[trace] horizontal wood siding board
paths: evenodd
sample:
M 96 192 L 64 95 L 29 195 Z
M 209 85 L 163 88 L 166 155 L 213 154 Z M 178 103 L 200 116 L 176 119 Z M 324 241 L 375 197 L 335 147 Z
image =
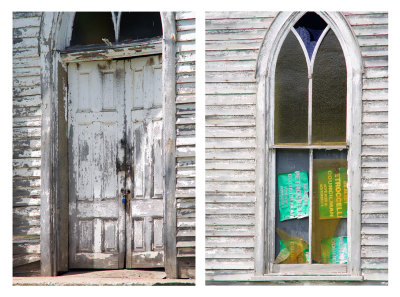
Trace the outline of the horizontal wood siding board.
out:
M 205 152 L 205 156 L 207 160 L 212 160 L 210 159 L 217 160 L 255 160 L 255 149 L 253 148 L 241 148 L 235 149 L 237 148 L 219 149 L 210 149 L 206 148 Z
M 13 18 L 13 28 L 20 28 L 35 27 L 39 27 L 40 25 L 41 17 L 39 16 L 32 16 L 30 17 L 25 17 L 17 18 Z
M 252 18 L 250 19 L 261 18 L 274 18 L 278 13 L 279 12 L 261 11 L 207 11 L 205 14 L 205 18 L 206 20 L 219 19 L 239 19 L 246 18 L 244 19 Z
M 240 248 L 236 247 L 230 248 L 232 247 L 226 248 L 228 247 L 218 248 L 215 247 L 211 248 L 206 248 L 205 253 L 205 258 L 208 259 L 251 259 L 253 256 L 254 249 L 252 248 Z
M 362 194 L 362 201 L 388 201 L 388 191 L 386 190 L 373 190 L 371 191 L 363 191 Z
M 38 38 L 36 37 L 27 37 L 23 38 L 17 37 L 19 38 L 13 38 L 13 50 L 21 48 L 38 48 L 39 44 Z
M 13 60 L 16 64 L 16 62 L 20 62 L 22 59 L 29 58 L 38 58 L 39 56 L 38 49 L 36 48 L 17 48 L 13 50 Z
M 194 21 L 195 17 L 195 12 L 191 11 L 177 11 L 175 14 L 175 19 L 178 20 L 193 19 Z
M 387 101 L 388 99 L 388 90 L 386 89 L 381 89 L 377 90 L 363 90 L 362 99 L 363 101 L 370 100 L 383 100 Z
M 227 60 L 229 61 L 206 61 L 205 64 L 205 68 L 206 72 L 209 71 L 255 71 L 256 64 L 256 60 L 249 60 L 231 61 Z
M 240 72 L 206 72 L 206 83 L 223 83 L 227 82 L 232 83 L 255 83 L 255 81 L 254 72 L 250 71 L 244 71 Z M 208 102 L 208 106 L 212 103 Z M 210 94 L 207 95 L 210 96 Z
M 379 234 L 383 234 L 387 235 L 388 233 L 388 224 L 380 223 L 371 223 L 366 223 L 362 225 L 361 230 L 361 234 L 375 234 L 375 235 Z
M 206 202 L 209 203 L 254 203 L 255 201 L 255 195 L 251 193 L 209 193 L 206 197 Z
M 207 230 L 206 231 L 206 236 L 214 237 L 215 236 L 220 236 L 224 237 L 229 236 L 236 237 L 241 236 L 245 237 L 249 237 L 249 234 L 253 234 L 255 230 L 255 226 L 208 226 Z M 212 249 L 209 250 L 212 251 Z
M 369 100 L 371 101 L 364 101 L 363 104 L 363 111 L 364 113 L 373 112 L 387 112 L 388 110 L 388 102 L 386 101 L 376 100 L 378 101 Z
M 248 269 L 254 269 L 254 261 L 250 259 L 234 259 L 230 260 L 224 259 L 206 259 L 205 266 L 206 269 L 241 269 L 239 270 Z
M 366 67 L 364 70 L 364 77 L 367 78 L 387 78 L 388 76 L 388 68 L 387 66 L 383 66 L 381 67 Z
M 378 258 L 380 259 L 369 258 L 365 258 L 361 260 L 361 269 L 388 269 L 388 259 L 384 259 Z
M 255 223 L 255 219 L 254 215 L 235 215 L 231 214 L 225 215 L 210 215 L 206 213 L 206 226 L 237 226 L 254 225 Z
M 205 47 L 206 51 L 219 50 L 258 50 L 261 44 L 262 40 L 258 39 L 241 39 L 239 40 L 226 40 L 220 41 L 216 40 L 208 41 L 206 39 Z
M 384 282 L 381 284 L 386 284 L 385 281 L 388 281 L 388 270 L 386 269 L 377 270 L 373 269 L 362 269 L 362 274 L 365 281 L 371 281 Z
M 384 214 L 362 214 L 361 219 L 361 223 L 366 224 L 380 224 L 380 223 L 384 224 L 388 224 L 388 214 L 386 213 L 382 213 Z
M 350 14 L 346 16 L 346 18 L 351 25 L 376 25 L 380 24 L 387 25 L 388 23 L 388 14 L 386 13 L 368 13 L 366 14 Z
M 207 203 L 206 206 L 206 213 L 211 215 L 226 214 L 250 215 L 255 214 L 254 204 L 240 203 L 231 203 L 227 204 L 225 203 L 211 204 Z M 253 233 L 248 233 L 251 234 Z
M 196 22 L 194 18 L 191 18 L 187 19 L 177 19 L 176 26 L 177 31 L 181 32 L 182 31 L 195 30 L 196 28 Z
M 206 60 L 209 61 L 235 61 L 256 60 L 258 55 L 257 51 L 255 50 L 249 50 L 245 49 L 247 50 L 228 50 L 230 51 L 225 50 L 217 51 L 219 50 L 210 51 L 206 51 Z
M 233 29 L 266 29 L 270 26 L 274 19 L 273 17 L 263 17 L 261 18 L 251 18 L 229 19 L 206 19 L 206 31 L 216 30 Z
M 363 235 L 361 238 L 361 244 L 364 246 L 388 246 L 388 235 Z

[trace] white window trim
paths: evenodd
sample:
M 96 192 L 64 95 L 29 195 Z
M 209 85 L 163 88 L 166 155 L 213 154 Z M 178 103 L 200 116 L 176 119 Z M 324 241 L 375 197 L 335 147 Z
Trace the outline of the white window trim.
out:
M 363 69 L 359 45 L 350 27 L 341 13 L 335 12 L 317 12 L 331 28 L 341 44 L 346 62 L 347 74 L 347 111 L 346 142 L 349 146 L 348 155 L 348 193 L 349 197 L 348 212 L 348 242 L 349 254 L 345 272 L 335 271 L 325 271 L 313 267 L 310 272 L 302 271 L 292 271 L 289 277 L 286 273 L 270 273 L 271 252 L 268 248 L 275 239 L 273 230 L 269 230 L 267 226 L 274 226 L 275 215 L 274 208 L 275 199 L 270 199 L 275 192 L 273 180 L 274 180 L 275 166 L 274 150 L 271 151 L 273 124 L 274 82 L 275 66 L 282 44 L 292 26 L 300 19 L 304 12 L 281 12 L 277 16 L 267 33 L 263 41 L 258 58 L 256 73 L 258 85 L 257 98 L 256 130 L 256 229 L 254 266 L 255 270 L 254 280 L 281 280 L 283 275 L 289 280 L 305 279 L 316 280 L 320 279 L 322 274 L 333 280 L 361 280 L 360 271 L 360 261 L 361 239 L 360 229 L 361 215 L 361 142 L 362 78 Z M 296 264 L 302 266 L 307 265 L 317 267 L 319 264 Z

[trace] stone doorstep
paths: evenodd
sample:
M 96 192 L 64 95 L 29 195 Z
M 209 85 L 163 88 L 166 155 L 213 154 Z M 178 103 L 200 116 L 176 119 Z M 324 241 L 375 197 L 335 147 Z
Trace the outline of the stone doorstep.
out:
M 13 277 L 13 285 L 16 286 L 95 286 L 99 285 L 124 286 L 154 286 L 195 285 L 195 279 L 165 279 L 165 271 L 137 270 L 130 270 L 124 269 L 122 270 L 107 270 L 85 271 L 71 271 L 59 276 L 51 277 L 43 277 L 39 276 L 27 277 Z

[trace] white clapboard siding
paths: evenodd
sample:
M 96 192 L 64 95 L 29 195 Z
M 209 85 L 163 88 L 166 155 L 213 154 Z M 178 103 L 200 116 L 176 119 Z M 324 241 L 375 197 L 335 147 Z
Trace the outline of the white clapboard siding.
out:
M 388 67 L 388 14 L 371 12 L 353 12 L 345 13 L 346 17 L 358 39 L 364 61 L 363 92 L 362 142 L 363 146 L 362 153 L 362 235 L 361 240 L 362 250 L 361 268 L 365 281 L 387 281 L 387 270 L 388 266 L 387 251 L 387 224 L 388 206 L 387 202 L 388 174 L 387 168 L 388 164 L 387 146 L 388 142 Z
M 194 12 L 176 12 L 176 26 L 177 34 L 176 47 L 177 51 L 176 58 L 176 129 L 177 133 L 176 137 L 177 175 L 176 193 L 177 201 L 177 241 L 178 275 L 181 277 L 194 277 L 195 265 L 195 169 L 195 68 L 196 55 L 195 48 L 196 21 Z
M 255 67 L 262 40 L 277 14 L 276 12 L 219 12 L 206 12 L 206 145 L 206 176 L 206 280 L 249 280 L 254 273 L 254 260 L 255 220 L 255 140 L 256 124 L 255 120 L 257 83 L 255 79 Z M 360 46 L 364 69 L 363 75 L 362 152 L 362 157 L 361 254 L 361 267 L 365 281 L 386 283 L 388 263 L 387 255 L 388 189 L 388 16 L 386 12 L 347 12 L 343 14 L 351 26 Z
M 273 20 L 275 13 L 263 12 L 206 12 L 206 170 L 206 263 L 207 279 L 213 279 L 230 271 L 238 271 L 246 273 L 254 268 L 254 258 L 255 188 L 255 107 L 257 87 L 255 76 L 255 70 L 259 47 L 266 32 Z
M 13 267 L 20 266 L 41 260 L 40 259 L 40 172 L 41 161 L 40 157 L 41 115 L 41 103 L 39 39 L 41 12 L 13 12 L 13 19 Z

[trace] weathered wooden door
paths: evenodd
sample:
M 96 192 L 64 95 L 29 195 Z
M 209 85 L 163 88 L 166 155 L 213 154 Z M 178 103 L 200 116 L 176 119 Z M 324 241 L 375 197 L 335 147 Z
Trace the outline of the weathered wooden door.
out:
M 107 268 L 160 267 L 164 266 L 163 249 L 163 215 L 162 150 L 161 144 L 162 126 L 161 69 L 161 56 L 150 56 L 135 59 L 112 61 L 98 61 L 79 63 L 70 63 L 68 67 L 69 105 L 69 159 L 70 167 L 69 210 L 70 214 L 69 229 L 69 268 Z
M 125 64 L 126 73 L 127 123 L 127 139 L 129 147 L 133 149 L 127 158 L 132 166 L 132 174 L 127 177 L 127 187 L 132 189 L 132 198 L 129 205 L 130 213 L 127 219 L 127 235 L 127 268 L 152 267 L 164 267 L 163 222 L 163 190 L 162 143 L 162 117 L 161 56 L 152 56 L 133 59 Z

